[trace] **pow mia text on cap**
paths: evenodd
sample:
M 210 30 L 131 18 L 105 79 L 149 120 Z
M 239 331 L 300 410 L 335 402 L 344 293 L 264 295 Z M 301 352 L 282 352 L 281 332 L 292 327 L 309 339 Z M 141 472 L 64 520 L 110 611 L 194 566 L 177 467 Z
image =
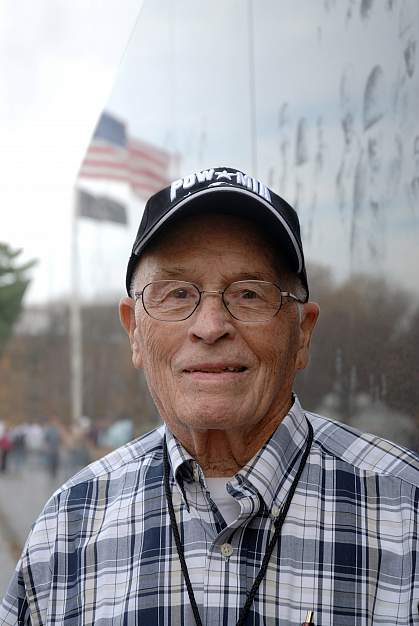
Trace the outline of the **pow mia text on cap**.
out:
M 269 190 L 265 185 L 255 178 L 243 173 L 239 171 L 233 172 L 225 170 L 217 171 L 213 169 L 209 169 L 195 172 L 173 182 L 170 187 L 170 201 L 172 202 L 176 199 L 177 193 L 180 189 L 187 190 L 192 189 L 201 183 L 214 181 L 213 185 L 222 184 L 221 180 L 223 179 L 235 184 L 245 187 L 271 202 L 271 198 Z

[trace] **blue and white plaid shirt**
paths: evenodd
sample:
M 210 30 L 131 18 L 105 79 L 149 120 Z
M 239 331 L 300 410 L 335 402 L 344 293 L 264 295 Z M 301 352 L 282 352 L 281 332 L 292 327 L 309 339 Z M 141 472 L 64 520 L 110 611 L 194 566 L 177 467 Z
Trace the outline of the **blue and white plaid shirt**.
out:
M 303 411 L 296 399 L 292 409 L 264 447 L 228 484 L 228 491 L 240 502 L 241 516 L 228 527 L 209 495 L 202 471 L 171 434 L 167 433 L 174 506 L 188 566 L 203 624 L 210 626 L 233 626 L 260 566 L 273 530 L 273 520 L 278 515 L 296 472 L 308 435 L 307 417 L 314 429 L 313 445 L 274 552 L 246 622 L 250 626 L 300 626 L 308 609 L 314 610 L 315 626 L 411 626 L 419 623 L 418 603 L 419 599 L 419 459 L 414 454 L 373 436 L 360 434 L 343 425 Z M 0 611 L 0 624 L 127 626 L 194 626 L 194 620 L 171 530 L 163 487 L 162 446 L 165 428 L 160 428 L 117 450 L 83 470 L 53 495 L 33 528 Z

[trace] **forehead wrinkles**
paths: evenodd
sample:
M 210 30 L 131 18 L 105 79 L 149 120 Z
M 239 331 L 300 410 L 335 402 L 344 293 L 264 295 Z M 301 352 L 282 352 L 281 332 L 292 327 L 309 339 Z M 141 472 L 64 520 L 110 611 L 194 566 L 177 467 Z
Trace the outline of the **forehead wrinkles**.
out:
M 221 267 L 227 264 L 223 269 L 234 271 L 237 262 L 237 268 L 260 271 L 265 268 L 273 274 L 273 278 L 279 275 L 282 265 L 273 244 L 255 223 L 246 219 L 225 215 L 205 215 L 190 217 L 176 223 L 157 237 L 144 252 L 137 267 L 136 275 L 145 281 L 160 270 L 170 270 L 180 266 L 188 271 L 195 269 L 202 263 L 206 271 L 219 261 Z M 206 261 L 211 261 L 211 265 L 205 265 Z

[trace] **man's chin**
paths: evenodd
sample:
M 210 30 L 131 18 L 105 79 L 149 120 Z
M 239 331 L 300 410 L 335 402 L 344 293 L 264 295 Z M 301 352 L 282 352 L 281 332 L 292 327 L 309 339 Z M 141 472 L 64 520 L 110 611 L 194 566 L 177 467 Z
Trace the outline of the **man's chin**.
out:
M 216 406 L 208 406 L 208 404 L 198 405 L 182 415 L 179 420 L 183 425 L 192 430 L 228 430 L 240 425 L 245 420 L 241 418 L 240 414 L 232 412 L 232 404 L 225 406 L 220 403 Z

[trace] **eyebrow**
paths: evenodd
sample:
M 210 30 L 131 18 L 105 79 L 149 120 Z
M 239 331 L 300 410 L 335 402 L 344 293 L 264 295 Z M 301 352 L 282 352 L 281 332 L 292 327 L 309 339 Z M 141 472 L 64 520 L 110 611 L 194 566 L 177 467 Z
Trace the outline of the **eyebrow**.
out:
M 270 276 L 268 272 L 263 273 L 255 271 L 247 271 L 245 272 L 241 272 L 234 275 L 234 281 L 247 280 L 252 280 L 271 281 L 273 278 L 273 276 Z
M 191 271 L 186 268 L 180 267 L 173 267 L 171 268 L 167 268 L 161 269 L 156 272 L 156 276 L 157 278 L 161 277 L 168 278 L 182 278 L 190 272 Z
M 183 280 L 187 280 L 191 282 L 197 281 L 197 278 L 193 279 L 191 275 L 193 272 L 192 268 L 176 267 L 158 270 L 154 279 L 171 279 L 171 278 Z M 222 278 L 227 282 L 234 282 L 242 280 L 256 280 L 277 282 L 277 279 L 272 275 L 255 271 L 246 271 L 244 272 L 240 272 L 229 276 L 221 275 Z

